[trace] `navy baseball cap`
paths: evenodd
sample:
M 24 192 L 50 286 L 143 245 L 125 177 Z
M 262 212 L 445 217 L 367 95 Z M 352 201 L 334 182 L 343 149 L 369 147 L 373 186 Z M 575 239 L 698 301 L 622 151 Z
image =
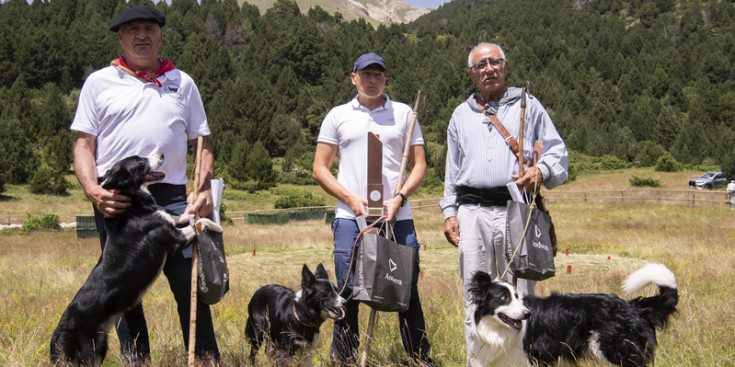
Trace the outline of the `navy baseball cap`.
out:
M 367 53 L 360 56 L 356 60 L 353 68 L 353 72 L 364 69 L 370 65 L 375 64 L 379 65 L 381 67 L 385 70 L 387 70 L 384 60 L 381 56 L 371 52 L 372 53 Z
M 158 23 L 161 28 L 165 25 L 165 16 L 157 10 L 148 6 L 135 6 L 126 10 L 116 18 L 112 22 L 109 27 L 110 31 L 117 32 L 122 25 L 134 20 L 146 20 Z

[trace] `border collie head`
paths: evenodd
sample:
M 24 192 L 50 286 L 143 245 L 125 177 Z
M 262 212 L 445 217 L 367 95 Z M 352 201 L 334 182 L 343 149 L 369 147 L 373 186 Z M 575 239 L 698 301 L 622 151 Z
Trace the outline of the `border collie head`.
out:
M 528 319 L 532 313 L 523 305 L 518 296 L 517 292 L 513 286 L 501 280 L 493 280 L 489 274 L 479 271 L 473 277 L 469 289 L 473 304 L 475 305 L 474 317 L 475 323 L 479 325 L 482 322 L 489 322 L 503 326 L 509 329 L 520 331 L 523 326 L 523 321 Z
M 119 190 L 123 193 L 130 193 L 139 190 L 142 186 L 146 186 L 153 183 L 160 182 L 166 175 L 161 172 L 155 171 L 163 162 L 164 154 L 154 154 L 147 157 L 131 156 L 125 158 L 115 163 L 107 172 L 104 177 L 101 185 L 104 189 L 111 190 Z
M 321 318 L 325 319 L 328 317 L 334 319 L 338 319 L 344 316 L 343 307 L 347 301 L 339 295 L 334 284 L 330 281 L 326 270 L 321 263 L 317 267 L 313 274 L 305 263 L 302 269 L 302 288 L 298 293 L 296 300 L 321 311 Z

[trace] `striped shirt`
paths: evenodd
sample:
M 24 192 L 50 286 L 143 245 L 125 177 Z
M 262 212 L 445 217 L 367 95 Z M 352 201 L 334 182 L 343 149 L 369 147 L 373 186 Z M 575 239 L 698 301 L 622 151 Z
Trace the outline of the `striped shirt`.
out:
M 439 204 L 446 219 L 457 215 L 457 187 L 488 188 L 503 186 L 512 181 L 511 176 L 518 173 L 518 159 L 503 138 L 492 125 L 488 117 L 483 114 L 473 94 L 453 112 L 447 131 L 447 151 L 445 175 L 444 195 Z M 545 109 L 537 99 L 532 97 L 527 99 L 524 128 L 524 156 L 529 162 L 532 157 L 534 144 L 537 140 L 545 145 L 537 166 L 543 175 L 545 188 L 550 189 L 563 183 L 567 180 L 568 156 L 566 147 Z M 489 102 L 497 107 L 497 116 L 511 135 L 518 139 L 520 124 L 520 98 L 509 103 L 497 105 L 497 102 Z

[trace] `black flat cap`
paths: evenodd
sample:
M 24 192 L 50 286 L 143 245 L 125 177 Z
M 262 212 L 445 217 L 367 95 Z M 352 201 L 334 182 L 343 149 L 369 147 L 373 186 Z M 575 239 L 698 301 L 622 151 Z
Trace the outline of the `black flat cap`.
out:
M 148 6 L 136 6 L 126 10 L 116 18 L 112 22 L 109 27 L 110 31 L 117 32 L 122 25 L 134 20 L 146 20 L 158 23 L 162 28 L 165 24 L 165 16 L 157 10 Z

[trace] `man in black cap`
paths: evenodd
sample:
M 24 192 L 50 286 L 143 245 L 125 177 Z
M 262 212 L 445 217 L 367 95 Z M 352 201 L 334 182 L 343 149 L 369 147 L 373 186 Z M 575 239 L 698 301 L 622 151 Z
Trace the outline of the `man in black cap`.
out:
M 111 23 L 109 29 L 116 33 L 124 53 L 109 66 L 91 74 L 84 83 L 71 129 L 78 134 L 74 152 L 74 170 L 86 196 L 92 201 L 103 250 L 105 245 L 104 217 L 120 216 L 130 205 L 130 198 L 113 191 L 104 190 L 98 183 L 113 163 L 131 155 L 147 156 L 155 153 L 164 153 L 165 159 L 159 170 L 166 174 L 163 181 L 148 187 L 158 204 L 171 214 L 208 216 L 212 210 L 210 180 L 213 175 L 213 157 L 207 137 L 210 133 L 200 94 L 194 82 L 189 75 L 175 68 L 172 62 L 158 55 L 162 40 L 161 27 L 165 25 L 165 17 L 156 9 L 146 6 L 136 6 L 126 10 Z M 123 364 L 146 363 L 150 357 L 148 332 L 142 304 L 123 315 L 115 324 L 120 342 Z M 192 247 L 190 246 L 168 259 L 163 269 L 177 303 L 184 343 L 188 348 L 190 297 L 191 262 Z M 198 302 L 195 353 L 200 357 L 220 359 L 209 306 Z M 197 152 L 198 137 L 202 137 L 202 177 L 197 202 L 187 199 L 186 186 L 188 176 L 186 170 L 187 140 Z
M 383 163 L 382 170 L 384 189 L 382 194 L 384 211 L 388 221 L 396 220 L 393 228 L 396 242 L 415 248 L 417 252 L 412 281 L 411 295 L 408 310 L 398 314 L 404 350 L 421 366 L 432 366 L 429 341 L 427 337 L 423 313 L 417 286 L 419 275 L 418 243 L 412 218 L 408 197 L 418 188 L 426 173 L 426 163 L 423 138 L 417 121 L 412 137 L 405 136 L 413 113 L 408 105 L 390 100 L 384 92 L 386 84 L 386 65 L 383 58 L 374 53 L 366 53 L 357 58 L 351 74 L 351 80 L 357 91 L 357 96 L 350 102 L 333 108 L 324 119 L 319 134 L 313 166 L 313 176 L 326 192 L 338 199 L 333 223 L 335 272 L 339 290 L 348 281 L 342 295 L 347 300 L 344 319 L 335 321 L 330 359 L 338 366 L 355 364 L 359 341 L 358 318 L 358 302 L 351 299 L 353 279 L 355 274 L 353 246 L 360 231 L 356 217 L 367 217 L 367 171 L 366 156 L 368 131 L 378 134 L 383 145 Z M 396 188 L 406 139 L 410 140 L 409 161 L 411 165 L 411 171 L 402 187 Z M 336 179 L 330 172 L 330 166 L 339 153 L 339 174 Z

